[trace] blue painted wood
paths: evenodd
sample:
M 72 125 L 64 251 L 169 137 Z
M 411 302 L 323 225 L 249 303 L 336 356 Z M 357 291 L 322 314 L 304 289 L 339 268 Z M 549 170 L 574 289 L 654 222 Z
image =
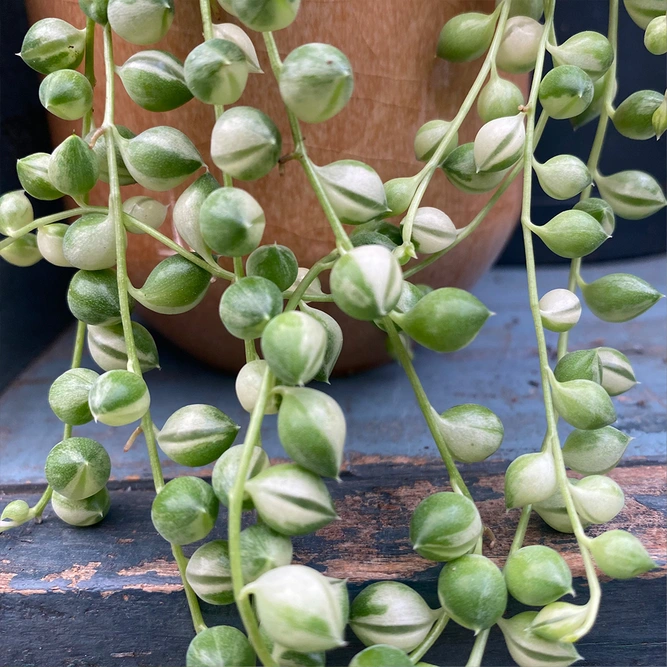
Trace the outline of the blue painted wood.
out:
M 538 384 L 538 362 L 523 269 L 495 268 L 472 290 L 497 316 L 492 317 L 472 345 L 456 354 L 438 355 L 419 348 L 414 362 L 434 406 L 440 411 L 460 403 L 478 402 L 495 411 L 505 423 L 506 439 L 495 458 L 507 460 L 540 446 L 544 428 L 543 405 Z M 607 345 L 627 353 L 642 384 L 615 401 L 619 417 L 617 426 L 634 437 L 626 454 L 664 459 L 666 430 L 665 397 L 667 391 L 665 370 L 666 306 L 664 299 L 641 318 L 625 324 L 608 324 L 599 321 L 586 311 L 571 336 L 572 349 Z M 331 386 L 318 385 L 339 401 L 348 419 L 347 453 L 419 456 L 435 456 L 436 452 L 403 372 L 395 363 L 350 378 L 335 378 Z M 59 440 L 62 426 L 48 408 L 47 391 L 54 378 L 68 368 L 73 333 L 62 336 L 0 395 L 0 485 L 43 482 L 43 462 L 50 448 Z M 155 421 L 160 427 L 172 412 L 186 403 L 208 403 L 218 406 L 245 427 L 248 418 L 235 399 L 233 377 L 214 373 L 160 340 L 162 370 L 147 375 Z M 75 432 L 99 439 L 111 453 L 114 479 L 151 476 L 144 446 L 139 443 L 126 454 L 121 450 L 133 427 L 113 428 L 90 423 Z M 620 270 L 635 273 L 666 292 L 664 258 L 584 267 L 584 277 L 588 280 Z M 565 269 L 542 268 L 538 274 L 541 293 L 565 284 Z M 275 417 L 266 418 L 262 439 L 270 456 L 284 455 L 275 431 Z M 163 456 L 166 475 L 173 476 L 185 471 Z M 550 334 L 549 343 L 555 347 L 556 334 Z

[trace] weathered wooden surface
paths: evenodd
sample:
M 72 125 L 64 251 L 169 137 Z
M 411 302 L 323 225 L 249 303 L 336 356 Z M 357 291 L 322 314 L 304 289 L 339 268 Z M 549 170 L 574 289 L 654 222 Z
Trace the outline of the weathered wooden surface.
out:
M 0 642 L 0 664 L 48 667 L 135 665 L 167 667 L 181 665 L 191 634 L 182 588 L 167 545 L 155 532 L 149 520 L 153 492 L 148 483 L 142 481 L 135 486 L 120 485 L 112 492 L 112 511 L 101 525 L 86 530 L 64 525 L 48 510 L 42 525 L 27 525 L 0 537 L 0 626 L 11 641 Z M 440 566 L 416 556 L 408 542 L 408 522 L 412 510 L 424 496 L 445 488 L 442 465 L 436 462 L 362 457 L 352 461 L 340 484 L 329 483 L 341 519 L 312 536 L 294 539 L 296 561 L 316 567 L 330 576 L 349 578 L 352 596 L 368 581 L 395 579 L 411 583 L 436 607 L 435 583 Z M 603 578 L 604 597 L 600 619 L 594 631 L 579 645 L 588 665 L 661 665 L 665 656 L 665 476 L 663 466 L 634 459 L 611 474 L 626 489 L 627 507 L 608 527 L 629 527 L 647 546 L 661 568 L 630 582 L 611 582 Z M 464 469 L 485 521 L 495 529 L 495 543 L 486 545 L 484 550 L 502 566 L 515 528 L 519 512 L 505 513 L 502 497 L 501 464 Z M 525 541 L 555 546 L 564 553 L 575 575 L 581 602 L 587 598 L 580 561 L 572 537 L 554 532 L 534 516 Z M 471 633 L 452 626 L 428 658 L 439 665 L 463 665 L 472 641 Z M 493 633 L 485 665 L 511 664 L 498 632 Z M 233 608 L 202 605 L 209 623 L 239 623 Z M 332 656 L 331 665 L 344 665 L 359 645 L 350 633 L 350 646 Z M 212 537 L 224 536 L 226 516 L 222 513 Z M 23 496 L 19 489 L 0 498 L 0 502 Z M 521 607 L 512 602 L 509 613 L 516 613 Z M 196 545 L 185 548 L 189 554 Z
M 423 349 L 416 349 L 415 365 L 433 405 L 439 410 L 461 403 L 481 403 L 497 413 L 505 425 L 505 441 L 495 457 L 506 460 L 540 447 L 545 425 L 535 338 L 527 302 L 525 272 L 516 268 L 494 269 L 472 290 L 497 316 L 491 317 L 471 346 L 456 353 L 441 356 Z M 621 325 L 602 323 L 585 309 L 581 321 L 571 333 L 571 349 L 606 345 L 617 348 L 628 355 L 642 384 L 614 400 L 618 414 L 616 426 L 633 437 L 626 455 L 664 458 L 667 426 L 666 322 L 667 300 L 663 300 L 638 319 Z M 395 363 L 353 377 L 335 378 L 330 387 L 320 383 L 314 386 L 332 395 L 344 408 L 348 426 L 347 453 L 419 456 L 435 456 L 434 445 L 402 369 Z M 50 448 L 59 441 L 63 427 L 49 408 L 47 399 L 50 383 L 69 367 L 73 337 L 70 332 L 39 358 L 0 396 L 0 484 L 43 483 L 43 463 Z M 199 364 L 158 338 L 162 369 L 146 375 L 152 398 L 152 415 L 160 427 L 172 412 L 188 403 L 208 403 L 219 407 L 245 428 L 248 417 L 236 400 L 233 377 L 220 374 Z M 134 426 L 112 428 L 96 423 L 75 429 L 78 434 L 96 438 L 106 446 L 112 458 L 112 474 L 116 480 L 150 477 L 150 470 L 144 447 L 139 444 L 125 454 L 122 447 Z M 667 292 L 663 258 L 584 267 L 586 280 L 617 271 L 632 272 Z M 542 267 L 539 272 L 540 293 L 566 284 L 563 268 Z M 275 430 L 275 417 L 269 416 L 261 436 L 270 456 L 285 456 Z M 162 457 L 168 475 L 189 472 Z M 548 334 L 548 344 L 555 346 L 556 334 Z M 88 357 L 83 364 L 97 368 Z

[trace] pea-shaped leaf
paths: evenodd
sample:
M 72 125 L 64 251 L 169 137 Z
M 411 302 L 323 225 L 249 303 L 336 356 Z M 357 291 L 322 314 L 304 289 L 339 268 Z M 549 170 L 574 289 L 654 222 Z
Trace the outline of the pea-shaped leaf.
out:
M 426 295 L 410 310 L 404 314 L 394 314 L 392 317 L 407 334 L 417 343 L 437 352 L 451 352 L 461 349 L 471 343 L 479 332 L 491 313 L 478 299 L 466 291 L 456 288 L 442 288 L 433 291 Z
M 493 36 L 498 15 L 497 9 L 493 14 L 484 14 L 476 12 L 463 13 L 453 17 L 444 25 L 439 36 L 437 47 L 437 57 L 453 62 L 464 62 L 474 60 L 481 56 L 490 46 Z
M 251 667 L 257 663 L 255 653 L 250 643 L 244 634 L 236 628 L 224 625 L 219 625 L 206 628 L 195 636 L 190 643 L 186 655 L 186 667 L 209 667 L 214 664 L 223 667 L 237 665 L 241 667 Z
M 55 71 L 65 69 L 76 69 L 82 61 L 85 49 L 85 30 L 80 30 L 68 23 L 58 18 L 45 18 L 32 25 L 25 35 L 19 55 L 28 66 L 42 74 L 48 74 Z
M 133 138 L 125 139 L 120 132 L 115 131 L 115 140 L 127 169 L 137 183 L 150 190 L 161 192 L 170 190 L 179 185 L 203 165 L 200 154 L 188 137 L 178 130 L 167 126 L 152 127 Z
M 88 326 L 87 331 L 87 338 L 88 348 L 92 358 L 104 371 L 127 368 L 128 360 L 126 343 L 122 323 L 108 326 Z M 142 374 L 159 367 L 159 357 L 156 344 L 150 332 L 144 326 L 132 321 L 132 334 L 135 344 L 135 350 Z
M 449 563 L 442 569 L 438 579 L 438 596 L 443 608 L 456 623 L 477 632 L 492 626 L 500 619 L 507 605 L 507 588 L 501 571 L 491 560 L 481 555 L 468 554 Z
M 46 261 L 56 266 L 65 267 L 71 267 L 71 265 L 64 255 L 63 250 L 63 239 L 70 226 L 63 223 L 52 223 L 52 224 L 39 228 L 37 232 L 37 246 L 40 253 Z
M 280 94 L 285 104 L 300 120 L 310 123 L 318 123 L 328 120 L 340 112 L 348 103 L 354 87 L 352 70 L 349 60 L 341 51 L 329 44 L 311 43 L 297 47 L 283 61 L 279 81 Z M 251 0 L 242 0 L 247 4 Z M 290 0 L 279 0 L 286 3 Z
M 432 495 L 421 501 L 413 513 L 410 524 L 410 539 L 414 548 L 422 557 L 439 562 L 453 560 L 458 558 L 472 549 L 482 533 L 482 522 L 474 503 L 464 496 L 450 492 L 441 492 Z
M 132 423 L 142 418 L 149 408 L 150 402 L 150 395 L 145 382 L 138 374 L 124 370 L 112 370 L 103 374 L 96 379 L 91 388 L 89 396 L 89 404 L 91 412 L 95 420 L 110 426 L 120 426 Z
M 141 289 L 129 288 L 130 292 L 138 302 L 151 311 L 163 314 L 178 314 L 186 312 L 197 306 L 205 296 L 210 283 L 210 273 L 180 255 L 174 255 L 162 261 L 152 270 Z
M 205 243 L 218 254 L 228 257 L 236 257 L 246 255 L 255 250 L 261 241 L 265 225 L 265 214 L 258 202 L 248 193 L 238 188 L 226 187 L 215 190 L 209 195 L 201 206 L 199 221 L 202 236 Z
M 23 189 L 29 194 L 37 199 L 48 201 L 58 199 L 64 194 L 55 188 L 49 178 L 48 173 L 48 168 L 50 160 L 50 154 L 46 153 L 35 153 L 18 160 L 16 167 L 19 180 Z
M 45 462 L 45 476 L 49 484 L 55 492 L 70 500 L 84 500 L 104 489 L 109 478 L 111 469 L 110 457 L 102 445 L 96 441 L 88 438 L 70 437 L 57 444 L 50 452 Z
M 316 320 L 305 313 L 290 311 L 274 317 L 267 325 L 262 333 L 261 342 L 262 353 L 272 371 L 284 384 L 303 385 L 313 379 L 322 366 L 327 344 L 327 336 L 324 327 Z
M 554 406 L 563 419 L 576 428 L 586 430 L 597 429 L 610 424 L 616 420 L 616 412 L 613 404 L 606 391 L 598 383 L 584 379 L 577 379 L 564 382 L 559 382 L 550 371 L 549 376 Z
M 594 430 L 574 430 L 568 436 L 563 447 L 563 456 L 565 464 L 574 471 L 586 475 L 598 475 L 607 473 L 619 463 L 631 439 L 629 436 L 610 426 Z
M 509 592 L 518 601 L 529 606 L 543 606 L 554 602 L 564 595 L 574 593 L 572 586 L 572 575 L 566 562 L 558 552 L 548 547 L 540 545 L 531 545 L 519 549 L 508 558 L 503 571 Z
M 117 68 L 117 72 L 127 93 L 136 104 L 149 111 L 162 112 L 169 111 L 179 107 L 192 99 L 192 93 L 186 84 L 183 63 L 169 52 L 157 50 L 145 50 L 132 55 L 121 67 Z
M 273 465 L 247 481 L 245 487 L 257 510 L 262 521 L 278 532 L 285 535 L 301 535 L 311 533 L 328 524 L 337 517 L 330 495 L 324 484 L 318 476 L 296 464 Z
M 211 156 L 214 163 L 222 170 L 238 180 L 247 181 L 254 180 L 264 177 L 277 165 L 282 149 L 282 140 L 279 130 L 271 119 L 260 110 L 249 107 L 235 107 L 224 112 L 216 122 L 211 138 Z
M 400 582 L 384 581 L 369 585 L 354 599 L 350 612 L 350 626 L 358 638 L 367 646 L 378 644 L 386 644 L 407 651 L 412 651 L 424 640 L 440 612 L 431 609 L 420 595 L 410 587 Z
M 518 74 L 531 71 L 535 66 L 544 29 L 543 25 L 536 20 L 528 16 L 518 15 L 508 19 L 496 58 L 496 64 L 501 70 L 513 74 Z
M 179 409 L 169 417 L 157 436 L 158 444 L 164 453 L 179 464 L 194 467 L 206 465 L 218 459 L 232 444 L 241 427 L 218 409 L 213 406 L 201 404 L 192 404 Z
M 565 289 L 555 289 L 547 293 L 540 299 L 539 304 L 540 315 L 543 326 L 550 331 L 561 332 L 568 331 L 577 324 L 581 315 L 581 304 L 578 297 L 572 291 Z
M 338 259 L 331 273 L 330 285 L 334 301 L 341 310 L 355 319 L 368 321 L 384 317 L 395 307 L 400 297 L 402 285 L 402 272 L 396 258 L 385 246 L 358 246 Z
M 414 143 L 415 156 L 417 160 L 424 162 L 428 161 L 435 153 L 451 126 L 451 122 L 437 119 L 427 122 L 419 128 L 415 136 Z M 451 136 L 444 151 L 442 158 L 441 163 L 458 144 L 458 131 L 454 131 Z
M 663 209 L 667 204 L 667 200 L 659 183 L 650 175 L 642 171 L 634 170 L 626 170 L 606 177 L 598 175 L 595 180 L 601 195 L 612 207 L 615 213 L 619 216 L 629 220 L 637 220 L 645 218 Z
M 628 532 L 620 530 L 612 530 L 601 534 L 592 540 L 590 544 L 590 549 L 597 565 L 604 574 L 616 579 L 629 579 L 649 571 L 657 567 L 657 566 L 641 543 L 635 536 Z
M 587 305 L 590 309 L 599 319 L 609 322 L 625 322 L 635 318 L 642 314 L 654 305 L 663 296 L 648 283 L 640 278 L 630 274 L 616 273 L 609 274 L 582 286 L 582 294 Z
M 108 214 L 91 213 L 83 216 L 70 225 L 63 237 L 63 255 L 70 265 L 80 269 L 91 271 L 112 268 L 116 263 L 116 246 L 115 225 L 113 220 Z
M 174 0 L 109 0 L 107 10 L 108 20 L 113 31 L 125 40 L 133 44 L 142 45 L 152 44 L 159 41 L 165 36 L 173 21 L 174 15 Z
M 95 371 L 84 368 L 75 368 L 66 371 L 53 382 L 49 391 L 49 404 L 55 415 L 66 424 L 75 425 L 81 425 L 87 423 L 93 419 L 88 403 L 88 398 L 92 385 L 99 376 Z
M 322 392 L 313 389 L 292 387 L 280 387 L 275 391 L 282 397 L 278 415 L 278 433 L 282 444 L 286 452 L 294 461 L 310 471 L 323 476 L 338 478 L 340 467 L 342 463 L 346 431 L 346 424 L 343 412 L 335 400 Z
M 344 644 L 344 636 L 345 620 L 330 581 L 314 569 L 301 565 L 288 565 L 271 570 L 264 574 L 260 578 L 244 587 L 243 594 L 252 594 L 257 611 L 258 618 L 264 630 L 273 641 L 289 649 L 300 651 L 323 651 L 339 647 Z
M 86 498 L 76 500 L 68 498 L 54 491 L 51 500 L 51 505 L 56 515 L 63 521 L 68 524 L 79 527 L 90 526 L 100 522 L 107 514 L 111 505 L 111 501 L 110 494 L 105 486 L 100 491 Z
M 45 108 L 59 118 L 69 121 L 81 119 L 92 107 L 93 99 L 93 92 L 91 84 L 84 75 L 74 70 L 60 70 L 47 75 L 40 85 L 39 92 L 40 102 Z
M 246 56 L 242 50 L 233 42 L 226 39 L 214 38 L 206 41 L 193 49 L 185 60 L 184 69 L 185 80 L 189 89 L 199 100 L 209 104 L 229 105 L 237 102 L 245 89 L 249 71 Z
M 301 0 L 231 0 L 233 15 L 238 17 L 246 26 L 258 32 L 275 31 L 288 27 L 295 19 L 299 9 Z M 224 0 L 229 5 L 230 0 Z
M 246 340 L 252 340 L 260 337 L 267 324 L 282 311 L 283 301 L 282 293 L 278 287 L 268 279 L 256 276 L 247 276 L 236 281 L 225 290 L 220 301 L 219 312 L 220 317 L 226 329 L 234 336 Z
M 532 625 L 537 615 L 536 611 L 527 611 L 518 614 L 508 619 L 499 619 L 498 624 L 503 633 L 509 653 L 518 665 L 542 665 L 547 664 L 553 667 L 567 667 L 577 661 L 582 659 L 572 643 L 544 639 L 533 632 Z
M 96 156 L 85 141 L 76 135 L 71 135 L 60 144 L 53 152 L 49 161 L 48 174 L 49 179 L 56 189 L 75 198 L 82 197 L 94 187 L 99 177 L 99 170 Z
M 230 502 L 230 496 L 237 478 L 244 445 L 237 445 L 230 448 L 221 455 L 214 468 L 212 478 L 212 485 L 215 493 L 222 504 L 228 507 Z M 269 467 L 269 459 L 265 452 L 259 447 L 254 447 L 249 467 L 247 479 L 250 479 Z M 252 510 L 254 506 L 246 489 L 244 490 L 242 510 Z
M 544 501 L 555 493 L 558 487 L 555 464 L 553 457 L 549 451 L 524 454 L 516 458 L 509 466 L 505 474 L 505 504 L 508 509 L 516 508 Z
M 152 503 L 151 518 L 156 529 L 164 539 L 173 544 L 181 545 L 188 544 L 205 538 L 212 529 L 218 514 L 219 504 L 211 486 L 200 478 L 191 476 L 176 478 L 168 482 L 157 495 Z
M 462 145 L 453 150 L 444 161 L 442 168 L 450 182 L 461 191 L 471 194 L 479 194 L 495 189 L 504 178 L 507 172 L 499 171 L 483 172 L 477 168 L 473 152 L 475 145 L 471 142 Z M 392 206 L 392 215 L 394 214 Z

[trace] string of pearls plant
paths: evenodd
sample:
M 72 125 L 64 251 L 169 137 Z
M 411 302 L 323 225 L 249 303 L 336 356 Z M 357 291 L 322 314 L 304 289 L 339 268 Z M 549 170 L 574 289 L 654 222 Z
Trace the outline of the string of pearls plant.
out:
M 45 77 L 38 92 L 43 106 L 61 119 L 82 120 L 81 133 L 70 136 L 51 152 L 26 156 L 16 164 L 22 188 L 0 198 L 0 255 L 11 264 L 28 267 L 43 258 L 54 265 L 76 268 L 66 299 L 78 325 L 71 369 L 55 380 L 48 395 L 52 410 L 64 424 L 63 438 L 45 460 L 46 492 L 34 507 L 19 499 L 3 508 L 0 532 L 40 517 L 49 502 L 60 519 L 77 527 L 99 523 L 109 510 L 110 457 L 99 441 L 73 436 L 73 427 L 95 420 L 112 427 L 140 422 L 131 440 L 144 433 L 156 492 L 151 514 L 154 527 L 170 544 L 181 575 L 196 634 L 185 656 L 186 666 L 325 665 L 325 652 L 344 645 L 346 624 L 367 647 L 353 658 L 350 667 L 418 665 L 451 621 L 476 632 L 468 666 L 481 665 L 490 628 L 497 623 L 518 666 L 568 666 L 580 658 L 574 644 L 592 629 L 602 599 L 595 566 L 609 577 L 628 579 L 655 567 L 646 550 L 630 532 L 611 530 L 590 539 L 585 528 L 610 521 L 624 506 L 623 490 L 605 474 L 619 463 L 630 438 L 612 426 L 617 416 L 611 399 L 637 384 L 629 358 L 610 347 L 568 352 L 568 333 L 582 314 L 577 289 L 594 315 L 607 322 L 627 322 L 649 309 L 662 296 L 640 277 L 616 273 L 586 283 L 581 260 L 612 236 L 616 217 L 642 220 L 667 204 L 659 184 L 648 173 L 632 170 L 604 175 L 600 161 L 609 120 L 620 134 L 640 141 L 661 136 L 667 128 L 667 103 L 662 93 L 638 90 L 615 107 L 619 0 L 610 0 L 608 35 L 585 30 L 558 44 L 554 29 L 556 0 L 500 0 L 493 14 L 467 13 L 454 17 L 442 28 L 436 55 L 454 63 L 481 59 L 480 71 L 454 119 L 429 121 L 415 134 L 415 155 L 425 166 L 416 174 L 383 183 L 371 166 L 350 159 L 317 166 L 309 157 L 300 124 L 325 122 L 343 109 L 353 93 L 353 73 L 346 55 L 329 44 L 303 44 L 281 60 L 273 34 L 296 20 L 301 0 L 218 0 L 246 29 L 261 32 L 291 128 L 294 150 L 288 157 L 302 167 L 335 236 L 336 247 L 309 269 L 299 268 L 294 252 L 281 245 L 261 245 L 266 216 L 259 202 L 233 182 L 261 179 L 282 161 L 282 138 L 273 120 L 259 109 L 237 105 L 249 76 L 263 73 L 251 40 L 238 24 L 212 24 L 209 0 L 200 0 L 204 40 L 182 62 L 166 51 L 143 49 L 119 66 L 114 59 L 115 39 L 151 46 L 167 34 L 174 16 L 174 0 L 78 0 L 87 22 L 83 30 L 52 17 L 30 27 L 19 56 Z M 444 564 L 437 584 L 441 608 L 433 611 L 413 589 L 397 581 L 371 584 L 349 604 L 346 583 L 292 562 L 292 536 L 312 533 L 336 518 L 336 508 L 321 477 L 338 478 L 346 435 L 345 414 L 332 398 L 307 384 L 328 380 L 343 344 L 337 321 L 311 304 L 331 300 L 348 316 L 378 324 L 406 373 L 447 470 L 452 490 L 425 497 L 410 519 L 410 542 L 420 557 Z M 481 462 L 499 449 L 504 434 L 500 418 L 482 405 L 458 405 L 438 414 L 424 391 L 410 359 L 412 342 L 439 352 L 456 351 L 471 343 L 492 313 L 468 291 L 451 288 L 434 289 L 408 281 L 472 234 L 507 188 L 523 173 L 522 217 L 530 307 L 535 327 L 547 429 L 540 449 L 513 460 L 505 476 L 505 505 L 522 510 L 503 572 L 483 554 L 484 525 L 456 463 Z M 134 303 L 164 315 L 188 312 L 202 300 L 213 279 L 229 282 L 220 302 L 220 318 L 231 334 L 245 341 L 247 361 L 235 380 L 238 400 L 250 416 L 243 443 L 233 445 L 241 427 L 216 407 L 198 404 L 181 407 L 159 428 L 153 423 L 145 374 L 158 367 L 158 351 L 150 332 L 131 319 Z M 186 134 L 165 125 L 136 134 L 115 120 L 115 74 L 135 104 L 150 111 L 170 111 L 195 98 L 213 107 L 212 160 L 224 175 L 222 188 Z M 573 592 L 571 571 L 559 552 L 541 545 L 522 546 L 532 510 L 556 530 L 576 535 L 591 595 L 584 605 L 561 600 Z M 533 152 L 549 119 L 569 119 L 574 128 L 597 120 L 597 130 L 587 165 L 573 155 L 557 155 L 539 164 Z M 469 224 L 457 228 L 445 212 L 420 205 L 425 192 L 440 170 L 462 193 L 493 193 Z M 150 234 L 172 251 L 138 288 L 127 278 L 127 234 Z M 626 11 L 645 32 L 646 49 L 657 56 L 667 52 L 665 0 L 624 0 Z M 532 239 L 536 235 L 557 255 L 572 259 L 567 286 L 539 296 Z M 159 232 L 168 209 L 150 196 L 122 198 L 122 187 L 135 182 L 154 192 L 168 191 L 204 169 L 177 200 L 171 217 L 184 246 Z M 557 201 L 579 196 L 578 203 L 540 227 L 531 221 L 532 171 L 545 193 Z M 103 30 L 106 98 L 103 122 L 97 128 L 92 115 L 95 26 Z M 278 436 L 292 462 L 272 466 L 260 443 L 263 415 L 277 413 Z M 198 600 L 217 605 L 236 604 L 246 633 L 227 626 L 207 627 Z M 194 475 L 164 481 L 158 450 L 182 466 L 215 465 L 211 484 Z M 228 539 L 203 542 L 188 560 L 181 547 L 205 539 L 216 522 L 220 502 L 228 508 Z M 36 220 L 28 196 L 46 201 L 69 196 L 77 207 Z M 458 145 L 458 130 L 474 107 L 484 123 L 473 142 Z M 109 183 L 108 207 L 90 206 L 87 195 L 99 180 Z M 501 74 L 534 73 L 528 98 Z M 544 331 L 558 333 L 558 363 L 551 369 Z M 538 610 L 504 618 L 508 596 Z M 102 372 L 80 367 L 84 341 Z M 556 425 L 560 418 L 573 428 L 561 446 Z M 241 530 L 242 512 L 256 510 L 257 522 Z M 330 269 L 330 294 L 323 293 L 318 275 Z M 219 266 L 219 257 L 233 258 L 233 272 Z M 400 228 L 385 221 L 401 217 Z M 568 478 L 567 468 L 584 477 Z

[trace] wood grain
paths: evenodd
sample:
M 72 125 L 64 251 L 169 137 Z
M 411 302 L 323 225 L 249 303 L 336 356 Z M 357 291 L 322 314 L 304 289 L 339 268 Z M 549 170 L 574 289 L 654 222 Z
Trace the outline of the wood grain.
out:
M 167 545 L 154 531 L 149 518 L 153 492 L 148 482 L 137 482 L 136 486 L 120 485 L 112 491 L 112 510 L 104 523 L 90 529 L 76 529 L 60 523 L 49 510 L 42 525 L 27 525 L 0 537 L 0 622 L 11 640 L 0 644 L 0 664 L 79 665 L 180 665 L 190 634 L 180 582 Z M 435 582 L 441 566 L 420 558 L 412 551 L 407 536 L 410 513 L 424 496 L 446 488 L 442 465 L 430 459 L 356 457 L 342 476 L 342 484 L 329 484 L 341 519 L 312 536 L 294 539 L 295 561 L 310 565 L 332 576 L 349 578 L 351 595 L 372 580 L 396 579 L 412 584 L 435 606 Z M 589 665 L 657 665 L 664 654 L 665 624 L 664 598 L 665 574 L 665 467 L 635 458 L 611 474 L 626 491 L 627 507 L 611 524 L 589 530 L 592 536 L 608 528 L 628 528 L 642 540 L 661 568 L 630 582 L 612 582 L 603 577 L 602 616 L 595 631 L 580 645 Z M 515 528 L 519 512 L 505 513 L 501 495 L 503 463 L 462 468 L 486 523 L 494 528 L 495 544 L 485 544 L 485 552 L 502 566 Z M 558 534 L 536 517 L 532 518 L 525 543 L 550 545 L 564 554 L 576 578 L 580 602 L 587 598 L 581 562 L 571 536 Z M 429 658 L 440 665 L 463 664 L 471 642 L 470 633 L 455 628 Z M 209 623 L 239 623 L 233 608 L 204 606 Z M 497 632 L 491 642 L 487 665 L 511 664 Z M 351 636 L 352 646 L 336 656 L 331 664 L 344 665 L 358 645 Z M 25 496 L 26 487 L 6 488 L 2 501 Z M 40 630 L 48 632 L 52 640 L 34 645 L 27 640 Z M 224 536 L 226 518 L 223 511 L 211 538 Z M 511 603 L 509 612 L 516 613 L 521 606 Z M 11 662 L 23 654 L 27 662 Z M 20 623 L 25 632 L 11 632 Z M 196 545 L 185 548 L 190 554 Z
M 420 168 L 413 155 L 412 141 L 419 126 L 434 118 L 450 119 L 456 114 L 482 62 L 451 64 L 433 57 L 441 25 L 454 15 L 466 10 L 493 11 L 493 0 L 413 0 L 408 8 L 403 0 L 339 0 L 324 2 L 304 0 L 296 23 L 275 35 L 282 57 L 300 44 L 316 41 L 332 43 L 350 58 L 355 75 L 355 94 L 346 109 L 328 123 L 303 126 L 309 153 L 317 165 L 347 158 L 365 161 L 378 171 L 383 180 L 415 174 Z M 239 184 L 255 196 L 266 212 L 267 225 L 263 243 L 283 243 L 294 250 L 302 266 L 308 266 L 333 248 L 333 235 L 298 163 L 288 163 L 281 176 L 277 169 L 259 182 Z M 434 286 L 452 285 L 469 288 L 496 259 L 517 221 L 521 186 L 518 182 L 507 191 L 481 228 L 442 261 L 424 271 L 419 280 Z M 224 285 L 215 283 L 200 306 L 188 314 L 168 317 L 146 312 L 144 316 L 172 341 L 212 365 L 231 371 L 242 365 L 243 344 L 226 332 L 218 317 L 218 304 Z M 118 79 L 116 121 L 138 132 L 155 125 L 171 125 L 186 132 L 208 161 L 213 109 L 195 100 L 170 113 L 148 113 L 131 102 Z M 346 338 L 338 370 L 343 373 L 366 368 L 387 360 L 383 335 L 371 324 L 354 321 L 337 313 Z M 254 106 L 271 115 L 283 134 L 285 154 L 292 147 L 287 120 L 260 34 L 252 34 L 265 75 L 252 75 L 239 104 Z M 488 197 L 461 194 L 438 172 L 423 203 L 443 209 L 460 228 L 471 220 Z M 155 47 L 166 50 L 183 59 L 202 39 L 197 0 L 176 2 L 176 20 L 166 37 Z M 131 236 L 129 266 L 133 283 L 140 285 L 157 262 L 163 258 L 165 249 L 148 236 Z M 84 22 L 76 0 L 25 0 L 31 21 L 55 15 L 81 27 Z M 51 117 L 53 141 L 59 143 L 76 128 L 74 124 Z M 471 141 L 482 123 L 473 111 L 460 132 L 460 142 Z M 115 39 L 115 60 L 119 65 L 140 48 Z M 101 84 L 95 92 L 95 118 L 101 123 L 105 90 Z M 96 48 L 96 76 L 103 83 L 101 35 Z M 173 205 L 182 188 L 169 193 L 147 193 Z M 215 23 L 230 20 L 214 1 Z M 92 200 L 101 204 L 107 197 L 103 185 L 96 190 Z M 146 193 L 140 186 L 124 187 L 124 196 Z M 514 78 L 525 90 L 528 77 Z M 170 231 L 170 218 L 164 228 Z

